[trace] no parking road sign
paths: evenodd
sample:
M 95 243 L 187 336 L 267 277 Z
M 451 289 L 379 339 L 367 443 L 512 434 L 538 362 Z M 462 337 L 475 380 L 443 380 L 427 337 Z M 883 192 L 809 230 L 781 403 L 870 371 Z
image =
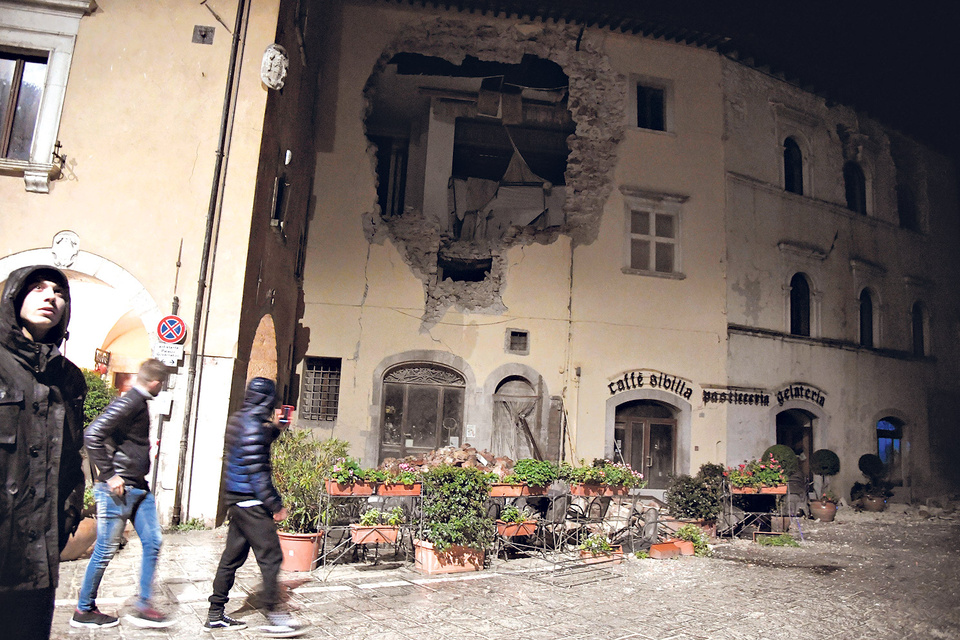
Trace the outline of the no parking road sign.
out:
M 185 338 L 186 334 L 186 326 L 183 320 L 179 317 L 175 315 L 168 315 L 159 322 L 157 329 L 157 334 L 160 340 L 165 343 L 174 344 L 182 342 Z

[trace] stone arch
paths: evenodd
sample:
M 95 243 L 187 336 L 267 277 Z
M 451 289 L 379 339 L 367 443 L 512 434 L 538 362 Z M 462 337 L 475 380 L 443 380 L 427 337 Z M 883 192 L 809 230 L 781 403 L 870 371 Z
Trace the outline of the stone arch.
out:
M 261 317 L 251 347 L 249 362 L 247 370 L 247 382 L 254 377 L 266 377 L 277 382 L 278 365 L 277 342 L 274 321 L 272 315 L 268 313 Z
M 119 265 L 101 256 L 81 250 L 70 264 L 57 267 L 62 270 L 91 276 L 112 287 L 128 300 L 133 311 L 140 319 L 148 331 L 156 327 L 163 315 L 156 302 L 144 286 L 131 274 Z M 28 250 L 0 258 L 0 280 L 5 280 L 10 273 L 19 268 L 39 264 L 55 266 L 56 262 L 51 248 Z M 152 335 L 152 342 L 157 339 Z
M 691 459 L 692 443 L 691 430 L 692 404 L 675 394 L 664 390 L 642 388 L 623 391 L 609 397 L 605 404 L 605 429 L 604 456 L 608 459 L 614 459 L 615 451 L 615 435 L 617 411 L 618 406 L 640 400 L 655 401 L 670 407 L 675 412 L 676 426 L 675 454 L 676 466 L 675 472 L 679 474 L 691 474 Z

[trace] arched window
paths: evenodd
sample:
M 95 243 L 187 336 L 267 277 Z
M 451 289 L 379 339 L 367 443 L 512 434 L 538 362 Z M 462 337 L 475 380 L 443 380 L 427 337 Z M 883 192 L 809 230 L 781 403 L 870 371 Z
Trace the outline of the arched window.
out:
M 901 457 L 902 453 L 901 443 L 903 438 L 903 422 L 893 417 L 885 417 L 877 422 L 878 455 L 886 468 L 887 474 L 886 479 L 896 486 L 902 486 L 903 481 Z
M 796 141 L 792 138 L 786 138 L 783 145 L 784 177 L 784 188 L 788 192 L 803 195 L 803 162 L 802 153 Z
M 872 295 L 868 289 L 864 289 L 860 294 L 859 303 L 859 342 L 861 346 L 872 348 L 874 346 L 873 305 Z
M 912 346 L 912 353 L 916 356 L 923 356 L 927 355 L 926 340 L 926 310 L 924 304 L 920 301 L 916 301 L 911 310 Z
M 804 336 L 810 336 L 810 288 L 809 283 L 805 275 L 797 272 L 792 278 L 790 284 L 790 334 Z
M 919 214 L 915 197 L 913 191 L 908 185 L 897 185 L 897 197 L 899 221 L 900 227 L 906 229 L 919 232 L 920 228 Z
M 420 362 L 401 365 L 388 371 L 383 378 L 383 403 L 381 409 L 381 429 L 380 460 L 389 457 L 399 458 L 425 453 L 447 445 L 459 446 L 461 442 L 464 401 L 465 381 L 461 373 L 437 364 Z
M 843 168 L 843 174 L 845 185 L 846 200 L 847 208 L 852 211 L 863 214 L 867 214 L 866 197 L 866 182 L 863 170 L 857 163 L 852 161 L 846 163 Z

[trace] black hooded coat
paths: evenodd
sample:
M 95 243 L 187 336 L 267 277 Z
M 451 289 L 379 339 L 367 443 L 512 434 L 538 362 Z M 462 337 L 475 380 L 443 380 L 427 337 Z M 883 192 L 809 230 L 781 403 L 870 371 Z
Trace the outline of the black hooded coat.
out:
M 81 458 L 83 418 L 83 403 L 87 388 L 81 371 L 60 353 L 58 346 L 65 336 L 70 314 L 69 288 L 66 277 L 54 267 L 27 267 L 13 271 L 7 279 L 0 302 L 0 484 L 0 592 L 57 587 L 60 552 L 79 521 L 84 481 Z M 44 279 L 56 282 L 63 287 L 66 306 L 60 323 L 49 331 L 39 343 L 23 335 L 19 314 L 24 295 L 24 284 L 39 270 Z

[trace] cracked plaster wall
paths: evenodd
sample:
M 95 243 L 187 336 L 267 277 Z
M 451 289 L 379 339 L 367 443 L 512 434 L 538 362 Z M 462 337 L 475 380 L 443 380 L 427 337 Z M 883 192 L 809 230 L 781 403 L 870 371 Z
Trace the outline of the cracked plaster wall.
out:
M 574 245 L 591 243 L 597 237 L 602 209 L 610 193 L 618 145 L 623 135 L 626 79 L 611 68 L 609 60 L 600 49 L 601 40 L 570 26 L 526 23 L 516 24 L 493 24 L 486 21 L 434 18 L 411 26 L 383 51 L 373 73 L 379 73 L 396 53 L 407 52 L 439 57 L 459 65 L 467 54 L 485 61 L 519 63 L 525 53 L 556 62 L 569 77 L 568 107 L 577 129 L 568 140 L 570 150 L 565 174 L 567 195 L 563 210 L 565 223 L 544 229 L 517 226 L 489 248 L 493 264 L 489 276 L 482 282 L 437 281 L 437 255 L 443 238 L 439 224 L 427 218 L 420 209 L 410 209 L 400 216 L 382 219 L 376 207 L 364 215 L 364 227 L 369 243 L 381 243 L 389 237 L 415 274 L 423 281 L 425 293 L 424 329 L 431 327 L 450 308 L 496 314 L 506 311 L 501 295 L 508 275 L 502 252 L 511 246 L 554 242 L 562 233 L 570 237 Z M 368 150 L 372 172 L 377 167 L 373 145 Z M 372 104 L 368 82 L 367 110 Z

